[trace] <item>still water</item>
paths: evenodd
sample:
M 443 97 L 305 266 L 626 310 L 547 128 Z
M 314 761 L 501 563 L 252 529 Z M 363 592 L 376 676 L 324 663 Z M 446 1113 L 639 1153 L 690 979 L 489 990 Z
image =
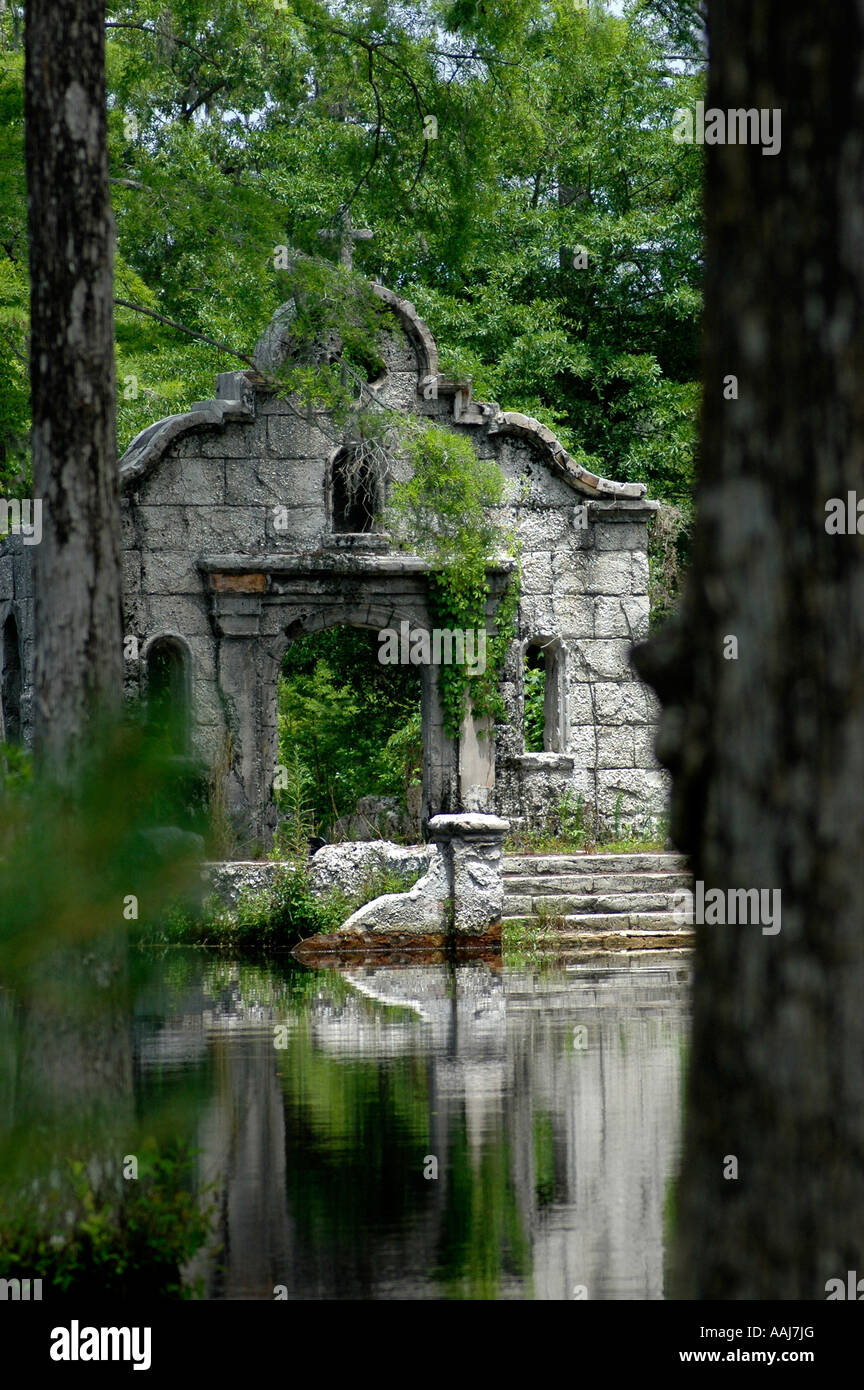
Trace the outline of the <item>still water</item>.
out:
M 233 963 L 185 950 L 151 962 L 135 1015 L 134 1072 L 139 1108 L 182 1095 L 198 1154 L 198 1181 L 216 1195 L 214 1238 L 187 1269 L 209 1299 L 661 1299 L 664 1281 L 664 1206 L 679 1154 L 682 1071 L 688 1027 L 689 962 L 669 954 L 555 966 L 361 966 L 320 971 L 294 965 Z

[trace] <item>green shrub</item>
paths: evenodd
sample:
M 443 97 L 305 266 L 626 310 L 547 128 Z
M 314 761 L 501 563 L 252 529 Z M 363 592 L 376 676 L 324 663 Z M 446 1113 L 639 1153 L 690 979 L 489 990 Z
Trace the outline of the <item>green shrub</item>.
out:
M 200 1203 L 194 1189 L 194 1154 L 183 1144 L 157 1152 L 154 1143 L 139 1145 L 138 1179 L 123 1184 L 121 1202 L 95 1191 L 84 1160 L 67 1158 L 59 1173 L 53 1172 L 51 1182 L 31 1183 L 31 1191 L 0 1195 L 0 1248 L 3 1252 L 3 1277 L 42 1279 L 50 1291 L 78 1297 L 183 1299 L 193 1297 L 196 1291 L 181 1283 L 181 1268 L 205 1242 L 211 1230 L 211 1212 Z
M 266 890 L 241 892 L 235 907 L 231 909 L 217 897 L 211 895 L 197 908 L 181 902 L 175 905 L 156 922 L 143 926 L 140 944 L 192 945 L 238 951 L 258 951 L 287 950 L 307 937 L 334 932 L 360 906 L 383 894 L 403 892 L 415 881 L 417 875 L 404 875 L 391 870 L 368 870 L 359 881 L 357 891 L 350 895 L 337 890 L 317 896 L 312 889 L 306 862 L 284 865 L 275 874 L 271 884 Z

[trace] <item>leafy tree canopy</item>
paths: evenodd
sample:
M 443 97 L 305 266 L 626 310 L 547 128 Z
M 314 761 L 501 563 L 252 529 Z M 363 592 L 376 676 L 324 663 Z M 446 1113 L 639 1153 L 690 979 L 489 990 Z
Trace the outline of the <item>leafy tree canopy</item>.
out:
M 684 500 L 692 483 L 699 269 L 701 151 L 671 141 L 672 111 L 701 91 L 699 6 L 689 0 L 630 0 L 623 17 L 563 0 L 422 0 L 132 0 L 110 5 L 106 32 L 111 163 L 118 235 L 116 297 L 181 323 L 189 330 L 247 353 L 274 310 L 291 292 L 291 273 L 275 268 L 276 246 L 337 260 L 340 209 L 348 205 L 354 226 L 374 228 L 374 239 L 355 243 L 355 266 L 412 298 L 440 341 L 444 370 L 474 376 L 475 394 L 539 417 L 553 426 L 576 456 L 607 476 L 647 481 L 652 494 Z M 23 6 L 9 4 L 0 17 L 0 487 L 26 487 L 27 385 L 27 257 L 22 115 Z M 150 421 L 211 393 L 213 374 L 232 365 L 230 354 L 129 308 L 117 307 L 120 448 Z

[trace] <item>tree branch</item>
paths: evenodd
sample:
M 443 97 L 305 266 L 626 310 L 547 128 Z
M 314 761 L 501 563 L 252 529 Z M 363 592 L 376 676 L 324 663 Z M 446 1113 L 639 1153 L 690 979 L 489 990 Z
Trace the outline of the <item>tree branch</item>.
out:
M 191 106 L 183 110 L 181 114 L 181 118 L 184 122 L 188 122 L 196 110 L 207 103 L 217 92 L 227 87 L 228 83 L 226 79 L 222 79 L 214 84 L 205 92 L 198 97 Z
M 19 350 L 10 336 L 3 330 L 2 336 L 11 351 L 16 358 L 26 366 L 30 364 L 28 356 Z
M 154 39 L 158 39 L 162 36 L 157 28 L 141 23 L 118 21 L 106 21 L 105 29 L 130 30 L 139 31 Z M 219 63 L 194 45 L 176 35 L 172 32 L 169 37 L 171 42 L 183 46 L 202 60 L 215 68 L 219 72 L 223 71 Z
M 156 311 L 120 298 L 115 297 L 114 302 L 115 306 L 123 307 L 151 318 L 233 356 L 257 372 L 253 359 L 223 342 L 216 340 Z

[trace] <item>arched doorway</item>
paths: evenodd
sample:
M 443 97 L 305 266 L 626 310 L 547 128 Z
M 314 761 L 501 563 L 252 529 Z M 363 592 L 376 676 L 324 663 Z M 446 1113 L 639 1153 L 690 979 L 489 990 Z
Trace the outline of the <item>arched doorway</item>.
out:
M 368 553 L 346 556 L 336 551 L 278 555 L 230 561 L 230 569 L 221 557 L 201 563 L 209 577 L 210 615 L 215 634 L 217 679 L 231 745 L 231 765 L 225 779 L 226 807 L 247 848 L 269 851 L 278 816 L 273 787 L 279 759 L 278 686 L 284 653 L 302 635 L 341 625 L 379 633 L 387 629 L 399 632 L 403 623 L 430 631 L 427 564 L 416 556 Z M 445 734 L 435 665 L 417 666 L 420 680 L 422 763 L 421 829 L 423 833 L 431 815 L 460 810 L 460 743 Z M 494 758 L 494 746 L 488 739 L 489 756 Z
M 382 664 L 380 639 L 374 629 L 340 624 L 292 634 L 282 662 L 278 690 L 279 756 L 275 789 L 277 806 L 297 839 L 304 828 L 329 840 L 387 838 L 415 842 L 420 838 L 423 758 L 422 723 L 422 677 L 416 664 Z

